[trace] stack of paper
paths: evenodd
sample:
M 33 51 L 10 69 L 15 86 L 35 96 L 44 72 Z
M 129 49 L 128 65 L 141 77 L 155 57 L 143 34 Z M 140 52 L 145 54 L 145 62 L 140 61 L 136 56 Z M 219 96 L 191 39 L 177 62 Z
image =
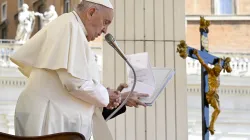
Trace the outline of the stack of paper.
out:
M 157 98 L 163 91 L 167 85 L 174 75 L 175 73 L 173 69 L 165 68 L 152 68 L 154 77 L 155 77 L 156 81 L 156 86 L 155 90 L 154 90 L 152 95 L 146 98 L 142 98 L 141 101 L 148 105 L 149 106 L 150 106 L 154 103 Z
M 155 101 L 159 95 L 164 89 L 169 81 L 173 77 L 174 73 L 175 73 L 173 69 L 165 68 L 152 68 L 150 64 L 149 59 L 148 53 L 144 52 L 146 53 L 141 53 L 129 55 L 127 55 L 127 58 L 135 70 L 137 81 L 136 80 L 136 85 L 134 91 L 135 92 L 141 93 L 145 93 L 149 94 L 149 97 L 144 98 L 140 98 L 140 100 L 149 106 L 151 106 Z M 128 84 L 128 88 L 126 88 L 121 92 L 127 92 L 131 91 L 133 85 L 134 79 L 133 73 L 130 67 L 128 66 L 127 65 Z

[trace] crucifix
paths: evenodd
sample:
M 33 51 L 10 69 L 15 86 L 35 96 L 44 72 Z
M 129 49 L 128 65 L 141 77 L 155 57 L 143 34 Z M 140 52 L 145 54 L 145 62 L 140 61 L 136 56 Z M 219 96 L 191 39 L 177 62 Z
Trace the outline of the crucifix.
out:
M 209 54 L 208 45 L 208 36 L 209 30 L 208 28 L 210 24 L 210 22 L 205 20 L 204 17 L 200 17 L 200 41 L 201 45 L 200 46 L 200 50 L 197 50 L 194 48 L 187 46 L 186 42 L 182 40 L 180 43 L 177 47 L 177 51 L 182 58 L 184 59 L 187 57 L 198 60 L 200 62 L 201 66 L 201 94 L 202 116 L 202 140 L 209 140 L 209 131 L 212 136 L 215 132 L 214 127 L 214 125 L 220 113 L 220 104 L 219 100 L 218 89 L 220 85 L 220 81 L 219 79 L 220 73 L 223 69 L 224 73 L 226 71 L 230 73 L 232 70 L 230 66 L 230 61 L 232 60 L 228 57 L 223 59 L 213 55 Z M 212 114 L 210 124 L 209 123 L 209 104 L 214 110 Z M 215 66 L 212 68 L 209 67 L 208 64 Z

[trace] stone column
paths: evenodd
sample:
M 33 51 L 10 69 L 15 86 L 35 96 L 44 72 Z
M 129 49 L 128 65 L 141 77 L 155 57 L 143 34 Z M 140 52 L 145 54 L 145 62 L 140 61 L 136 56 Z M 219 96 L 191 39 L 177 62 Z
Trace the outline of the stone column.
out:
M 186 75 L 186 61 L 180 57 L 176 52 L 176 47 L 180 40 L 185 40 L 185 0 L 111 0 L 115 8 L 115 17 L 113 22 L 108 31 L 110 33 L 115 37 L 121 49 L 127 54 L 143 52 L 148 52 L 150 57 L 151 64 L 156 67 L 166 67 L 173 68 L 177 71 L 175 76 L 168 85 L 166 89 L 158 98 L 155 104 L 151 107 L 146 108 L 142 107 L 136 109 L 128 107 L 126 113 L 116 118 L 109 121 L 109 126 L 115 140 L 188 140 L 187 113 Z M 106 42 L 104 42 L 103 53 L 103 81 L 105 86 L 116 88 L 121 83 L 126 81 L 126 73 L 124 61 L 120 57 Z
M 6 115 L 5 114 L 1 114 L 0 117 L 0 132 L 7 133 L 8 133 L 8 120 L 7 122 Z
M 14 127 L 14 114 L 12 113 L 8 114 L 7 113 L 6 117 L 8 124 L 7 122 L 8 129 L 8 133 L 14 135 L 15 134 Z
M 14 135 L 14 118 L 15 106 L 16 102 L 0 101 L 1 105 L 0 103 L 0 132 L 2 132 Z

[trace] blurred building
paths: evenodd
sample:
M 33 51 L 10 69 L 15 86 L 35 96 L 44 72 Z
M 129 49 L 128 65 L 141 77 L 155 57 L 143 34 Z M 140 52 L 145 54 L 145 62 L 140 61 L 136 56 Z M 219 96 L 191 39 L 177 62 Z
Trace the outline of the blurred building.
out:
M 209 36 L 209 44 L 211 52 L 218 52 L 223 53 L 227 52 L 234 53 L 249 53 L 250 51 L 250 9 L 250 0 L 186 0 L 186 19 L 187 23 L 186 38 L 189 44 L 194 47 L 199 48 L 199 23 L 199 15 L 205 15 L 206 19 L 211 21 L 210 31 Z
M 122 50 L 127 54 L 144 52 L 148 52 L 150 56 L 150 61 L 153 66 L 161 67 L 166 66 L 179 71 L 168 86 L 168 90 L 165 90 L 159 98 L 156 104 L 151 107 L 146 108 L 142 107 L 138 108 L 127 108 L 126 113 L 121 115 L 115 119 L 110 120 L 108 124 L 114 139 L 139 140 L 175 140 L 173 139 L 183 140 L 187 139 L 187 120 L 186 95 L 185 60 L 179 58 L 179 54 L 173 54 L 176 43 L 174 39 L 179 40 L 185 38 L 185 21 L 184 0 L 110 0 L 116 8 L 115 13 L 115 19 L 109 28 L 109 32 L 114 35 Z M 14 134 L 14 115 L 16 102 L 21 92 L 25 87 L 26 79 L 18 70 L 17 67 L 10 62 L 9 57 L 13 50 L 23 46 L 13 41 L 9 41 L 5 39 L 0 39 L 0 128 L 0 132 Z M 126 71 L 124 62 L 109 44 L 104 42 L 103 53 L 100 51 L 100 65 L 102 65 L 102 56 L 104 69 L 100 69 L 103 73 L 104 79 L 102 83 L 107 87 L 115 88 L 121 83 L 125 82 Z M 46 9 L 50 3 L 54 4 L 59 15 L 64 12 L 65 1 L 61 0 L 43 0 L 45 7 L 40 9 Z M 9 21 L 6 25 L 12 27 L 5 33 L 8 39 L 14 39 L 17 23 L 13 24 Z M 90 42 L 91 46 L 97 53 L 101 45 L 95 42 Z M 16 22 L 13 17 L 17 17 L 17 8 L 12 16 L 7 14 L 7 20 L 10 19 Z M 37 2 L 37 7 L 40 1 L 26 1 L 31 8 Z M 10 7 L 8 2 L 13 0 L 7 1 L 7 8 Z M 75 4 L 70 4 L 71 8 Z M 34 33 L 39 30 L 39 26 Z M 165 24 L 166 21 L 171 24 Z M 17 6 L 16 3 L 13 8 Z
M 250 140 L 250 135 L 249 131 L 250 127 L 250 115 L 249 111 L 250 89 L 250 32 L 250 0 L 186 0 L 186 40 L 188 45 L 198 49 L 200 49 L 200 39 L 199 24 L 200 16 L 204 16 L 206 20 L 210 20 L 211 24 L 209 28 L 209 52 L 220 57 L 228 56 L 232 59 L 231 66 L 233 68 L 233 72 L 229 74 L 222 72 L 220 78 L 221 85 L 218 92 L 220 97 L 221 112 L 215 124 L 215 135 L 210 137 L 211 140 Z M 189 140 L 201 140 L 201 114 L 200 71 L 200 64 L 197 60 L 187 59 L 187 79 L 188 87 L 187 91 L 188 97 L 188 104 Z M 210 107 L 210 120 L 214 108 Z
M 38 13 L 43 13 L 48 10 L 50 5 L 54 5 L 58 16 L 62 15 L 61 14 L 73 11 L 76 6 L 81 0 L 0 0 L 0 46 L 3 45 L 7 45 L 5 44 L 1 44 L 1 43 L 14 42 L 15 40 L 16 32 L 18 24 L 18 13 L 22 10 L 22 6 L 25 2 L 29 7 L 29 11 L 40 12 Z M 101 52 L 102 54 L 102 35 L 95 40 L 89 43 L 89 44 L 97 54 L 98 60 L 102 59 Z M 39 16 L 36 16 L 35 25 L 34 29 L 32 33 L 31 37 L 35 34 L 42 28 L 41 26 L 41 22 Z M 100 67 L 102 67 L 101 65 L 100 63 Z
M 112 133 L 117 136 L 121 134 L 123 138 L 140 140 L 149 139 L 165 139 L 169 140 L 176 139 L 181 139 L 186 133 L 183 129 L 182 123 L 185 122 L 185 103 L 186 93 L 188 96 L 188 126 L 189 140 L 201 140 L 201 129 L 200 70 L 200 64 L 196 60 L 186 59 L 187 92 L 182 92 L 184 79 L 179 74 L 184 71 L 185 67 L 183 60 L 174 54 L 176 43 L 168 40 L 178 39 L 179 40 L 184 38 L 184 22 L 183 9 L 176 6 L 184 7 L 183 0 L 112 0 L 120 10 L 116 11 L 116 18 L 110 28 L 110 32 L 116 35 L 122 48 L 127 53 L 148 51 L 155 66 L 166 66 L 165 62 L 170 67 L 174 65 L 179 68 L 175 83 L 170 84 L 170 89 L 158 99 L 157 106 L 153 106 L 149 108 L 129 109 L 126 114 L 121 116 L 110 124 Z M 229 56 L 232 60 L 231 64 L 233 71 L 231 74 L 221 72 L 221 85 L 219 91 L 221 106 L 221 113 L 215 125 L 215 135 L 211 137 L 211 140 L 250 140 L 250 134 L 248 131 L 250 128 L 250 106 L 249 102 L 250 98 L 250 41 L 249 37 L 250 33 L 249 29 L 250 25 L 250 0 L 186 0 L 186 40 L 188 45 L 199 49 L 200 45 L 199 36 L 199 23 L 200 15 L 204 15 L 206 19 L 211 21 L 209 37 L 209 44 L 211 53 L 218 56 Z M 15 65 L 12 64 L 9 59 L 9 50 L 15 48 L 22 47 L 17 44 L 8 43 L 4 43 L 5 39 L 14 39 L 18 22 L 17 16 L 21 6 L 24 2 L 29 5 L 29 9 L 43 13 L 51 4 L 55 5 L 58 15 L 72 11 L 73 7 L 81 0 L 0 0 L 1 7 L 0 14 L 1 18 L 0 33 L 0 51 L 0 81 L 0 108 L 0 131 L 13 134 L 14 133 L 13 118 L 16 101 L 20 93 L 25 86 L 26 80 L 18 71 Z M 102 57 L 104 57 L 104 68 L 100 67 L 100 71 L 104 71 L 104 82 L 114 87 L 121 81 L 125 79 L 124 64 L 107 44 L 104 53 L 102 53 L 102 39 L 101 37 L 89 44 L 97 53 L 99 60 L 99 65 L 102 66 Z M 35 34 L 41 27 L 37 23 L 33 34 Z M 166 46 L 161 46 L 161 38 L 165 41 Z M 214 111 L 211 107 L 210 114 Z M 177 87 L 181 91 L 176 92 Z M 39 23 L 38 17 L 35 22 Z M 154 7 L 159 5 L 159 9 Z
M 1 19 L 0 26 L 0 38 L 3 39 L 14 39 L 16 34 L 16 31 L 18 23 L 18 13 L 21 9 L 22 8 L 22 4 L 25 3 L 29 5 L 29 10 L 42 13 L 47 10 L 50 5 L 54 5 L 59 16 L 60 15 L 64 13 L 72 11 L 74 6 L 78 3 L 79 3 L 80 0 L 0 0 L 0 21 Z M 33 32 L 33 36 L 39 29 L 40 31 L 41 26 L 40 19 L 36 16 L 35 27 Z

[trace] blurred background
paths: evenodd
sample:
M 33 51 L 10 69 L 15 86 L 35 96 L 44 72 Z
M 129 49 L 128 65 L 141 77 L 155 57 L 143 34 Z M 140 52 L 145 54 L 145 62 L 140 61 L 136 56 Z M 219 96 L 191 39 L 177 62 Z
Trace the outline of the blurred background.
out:
M 250 58 L 250 0 L 186 0 L 185 4 L 186 18 L 185 16 L 186 26 L 186 41 L 189 46 L 199 49 L 200 46 L 199 22 L 201 14 L 207 20 L 211 21 L 211 25 L 209 28 L 209 52 L 217 56 L 231 58 L 231 65 L 233 72 L 229 74 L 222 72 L 220 77 L 221 83 L 219 91 L 221 106 L 221 113 L 215 125 L 216 132 L 215 136 L 211 136 L 211 140 L 250 140 Z M 26 81 L 25 77 L 18 71 L 16 66 L 10 62 L 9 57 L 15 49 L 21 47 L 26 41 L 58 16 L 64 13 L 71 12 L 80 0 L 0 0 L 0 91 L 0 131 L 7 133 L 14 134 L 14 115 L 15 105 L 19 95 L 25 85 Z M 200 74 L 200 64 L 198 61 L 186 58 L 187 87 L 187 91 L 188 102 L 187 106 L 188 112 L 188 128 L 189 140 L 201 140 L 201 123 Z M 91 47 L 96 54 L 99 66 L 99 70 L 102 76 L 102 53 L 103 39 L 102 36 L 89 43 Z M 210 114 L 213 110 L 211 107 Z M 24 19 L 28 19 L 26 22 Z
M 189 45 L 198 49 L 200 48 L 199 35 L 199 16 L 203 15 L 206 19 L 211 21 L 211 25 L 209 28 L 209 51 L 216 56 L 227 56 L 231 57 L 231 67 L 233 68 L 233 72 L 229 74 L 221 73 L 220 79 L 221 85 L 219 89 L 221 108 L 221 112 L 215 125 L 215 135 L 210 137 L 213 140 L 250 140 L 250 111 L 249 113 L 250 105 L 249 101 L 250 99 L 250 47 L 250 0 L 186 0 L 186 40 Z M 200 97 L 200 62 L 188 59 L 186 60 L 187 75 L 188 115 L 189 139 L 192 140 L 201 140 L 201 107 L 199 103 L 201 102 Z M 214 109 L 210 107 L 210 115 Z

